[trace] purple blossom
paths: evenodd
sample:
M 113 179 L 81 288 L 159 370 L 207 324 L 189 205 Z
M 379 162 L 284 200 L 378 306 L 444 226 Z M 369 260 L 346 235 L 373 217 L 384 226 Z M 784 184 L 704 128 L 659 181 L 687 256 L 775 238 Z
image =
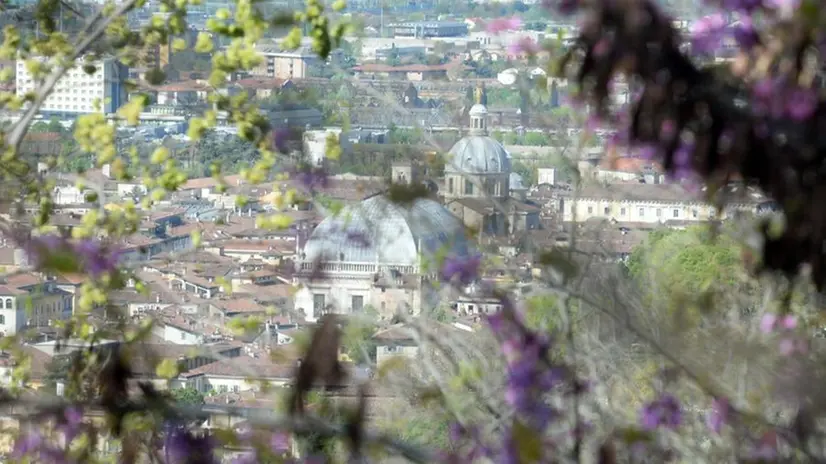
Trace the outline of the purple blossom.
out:
M 727 10 L 744 12 L 745 13 L 749 13 L 763 6 L 765 0 L 725 0 L 723 3 L 723 7 Z
M 531 37 L 525 36 L 510 44 L 507 51 L 512 55 L 520 56 L 525 55 L 536 55 L 540 50 L 539 44 Z
M 218 462 L 213 452 L 214 444 L 212 440 L 208 435 L 200 436 L 195 436 L 188 430 L 181 426 L 169 426 L 164 445 L 167 464 L 206 464 Z
M 776 315 L 771 313 L 767 313 L 762 316 L 760 323 L 760 330 L 764 333 L 769 333 L 773 332 L 777 323 L 778 319 Z
M 794 354 L 800 354 L 802 355 L 808 353 L 808 344 L 805 340 L 801 339 L 791 338 L 785 338 L 780 341 L 778 348 L 781 355 L 786 356 L 790 356 Z
M 251 452 L 247 452 L 233 458 L 232 464 L 259 464 L 260 460 L 256 452 L 252 451 Z
M 814 90 L 808 89 L 796 89 L 789 92 L 786 105 L 787 114 L 793 119 L 797 121 L 803 121 L 809 119 L 814 113 L 819 102 L 817 94 Z
M 728 423 L 731 412 L 731 407 L 727 399 L 723 398 L 719 398 L 712 401 L 712 409 L 707 418 L 707 425 L 713 432 L 719 434 L 721 431 L 723 426 Z
M 326 170 L 322 167 L 316 167 L 304 166 L 295 170 L 293 173 L 294 178 L 304 187 L 308 190 L 312 192 L 320 188 L 327 188 L 329 185 L 329 176 Z
M 580 0 L 542 0 L 542 6 L 547 9 L 551 10 L 555 10 L 559 12 L 564 15 L 569 15 L 575 13 L 578 9 L 580 5 Z
M 281 432 L 276 432 L 272 434 L 270 445 L 271 450 L 276 453 L 282 453 L 290 451 L 290 438 L 288 434 Z
M 641 412 L 640 422 L 644 429 L 651 431 L 661 427 L 671 429 L 675 429 L 681 425 L 682 419 L 681 407 L 678 401 L 673 395 L 667 394 L 663 394 L 659 398 L 645 406 Z
M 106 245 L 99 238 L 88 238 L 73 242 L 66 238 L 55 234 L 50 234 L 41 236 L 32 237 L 26 244 L 25 249 L 31 263 L 36 268 L 56 268 L 57 270 L 82 272 L 96 278 L 116 272 L 122 255 L 120 250 L 110 245 Z
M 778 441 L 777 432 L 771 431 L 764 434 L 753 449 L 749 451 L 748 456 L 751 460 L 760 461 L 774 461 L 777 457 Z
M 509 18 L 499 18 L 489 21 L 487 25 L 486 30 L 489 34 L 499 34 L 503 32 L 520 29 L 522 25 L 521 19 L 517 17 L 513 17 Z
M 68 407 L 64 412 L 63 420 L 59 427 L 59 429 L 63 432 L 66 444 L 70 443 L 82 432 L 83 418 L 83 411 L 78 407 Z
M 286 128 L 278 128 L 272 131 L 273 145 L 276 150 L 281 153 L 285 153 L 289 152 L 288 143 L 292 135 L 290 130 Z
M 25 432 L 22 432 L 18 437 L 13 448 L 12 457 L 16 459 L 20 459 L 30 454 L 39 450 L 43 444 L 43 437 L 36 431 L 29 431 Z
M 764 333 L 768 334 L 780 329 L 784 331 L 791 331 L 797 328 L 798 324 L 796 316 L 792 315 L 785 315 L 781 317 L 772 313 L 767 313 L 762 316 L 760 323 L 760 330 Z
M 693 23 L 691 29 L 691 43 L 692 51 L 699 53 L 707 53 L 713 51 L 721 42 L 727 25 L 724 16 L 718 13 L 701 18 Z
M 794 12 L 799 9 L 801 4 L 801 0 L 765 0 L 765 6 L 772 9 L 776 10 L 778 14 L 781 18 L 787 18 L 794 14 Z
M 116 272 L 122 254 L 119 250 L 104 246 L 99 239 L 85 239 L 78 242 L 74 245 L 74 250 L 82 262 L 84 270 L 93 277 L 98 277 Z
M 739 23 L 733 27 L 733 35 L 739 46 L 745 50 L 749 50 L 759 43 L 759 36 L 753 25 L 751 19 L 747 17 L 741 19 Z
M 74 461 L 69 459 L 66 452 L 46 442 L 41 434 L 34 430 L 21 433 L 16 440 L 11 456 L 14 460 L 24 460 L 27 458 L 32 462 L 44 462 L 52 464 L 67 464 Z
M 481 263 L 481 256 L 475 255 L 473 256 L 450 256 L 445 259 L 442 266 L 441 274 L 443 280 L 449 282 L 454 280 L 463 285 L 468 285 L 478 279 L 479 275 L 479 270 Z

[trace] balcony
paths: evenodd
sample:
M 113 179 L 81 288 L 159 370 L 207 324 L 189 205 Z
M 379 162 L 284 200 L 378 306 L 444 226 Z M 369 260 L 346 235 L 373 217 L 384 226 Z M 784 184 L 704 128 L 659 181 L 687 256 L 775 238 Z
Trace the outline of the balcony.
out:
M 390 274 L 393 270 L 400 274 L 416 274 L 418 271 L 417 266 L 403 265 L 383 265 L 371 263 L 334 261 L 317 263 L 313 262 L 304 261 L 298 263 L 297 270 L 297 274 L 307 276 L 317 272 L 328 273 L 351 274 L 376 275 L 380 273 L 385 274 Z

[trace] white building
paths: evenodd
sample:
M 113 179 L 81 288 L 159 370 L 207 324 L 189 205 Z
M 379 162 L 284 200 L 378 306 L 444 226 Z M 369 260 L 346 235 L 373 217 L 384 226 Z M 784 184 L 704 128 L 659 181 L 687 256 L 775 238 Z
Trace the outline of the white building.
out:
M 295 297 L 295 307 L 311 321 L 326 313 L 348 314 L 360 312 L 369 306 L 376 310 L 382 318 L 388 319 L 401 310 L 416 315 L 424 304 L 430 304 L 429 278 L 438 271 L 433 264 L 438 253 L 449 252 L 461 255 L 470 252 L 462 223 L 440 204 L 432 200 L 419 198 L 408 208 L 392 203 L 384 194 L 368 198 L 321 222 L 311 235 L 297 261 L 297 277 L 301 287 Z
M 712 204 L 704 201 L 678 184 L 618 183 L 609 185 L 587 185 L 577 192 L 567 193 L 560 198 L 559 209 L 562 213 L 563 222 L 582 222 L 594 219 L 612 220 L 618 223 L 665 224 L 670 222 L 695 223 L 711 220 L 717 217 L 717 208 Z M 747 192 L 735 200 L 731 200 L 727 208 L 719 218 L 724 219 L 731 217 L 736 211 L 743 212 L 757 213 L 763 205 L 770 203 L 763 196 L 756 192 Z
M 41 113 L 70 117 L 78 114 L 99 113 L 112 114 L 127 101 L 125 82 L 128 77 L 128 68 L 114 58 L 108 58 L 99 61 L 93 62 L 94 72 L 87 73 L 83 66 L 78 66 L 68 71 L 55 87 L 40 109 Z M 18 60 L 16 72 L 16 93 L 19 98 L 38 89 L 39 85 L 27 68 L 24 60 Z M 99 102 L 99 108 L 95 107 L 95 102 Z

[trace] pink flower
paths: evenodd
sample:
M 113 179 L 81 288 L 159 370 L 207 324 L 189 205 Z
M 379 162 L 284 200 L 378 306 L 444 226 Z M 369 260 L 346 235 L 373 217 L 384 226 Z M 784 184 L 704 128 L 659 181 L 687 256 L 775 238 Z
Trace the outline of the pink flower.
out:
M 780 341 L 778 348 L 780 352 L 783 356 L 788 356 L 792 354 L 796 351 L 796 345 L 794 340 L 790 339 L 784 339 Z
M 760 323 L 760 330 L 764 333 L 770 333 L 774 331 L 776 325 L 778 320 L 776 315 L 769 313 L 763 316 Z
M 713 432 L 719 434 L 724 426 L 729 420 L 731 409 L 731 407 L 727 399 L 723 398 L 713 400 L 712 405 L 712 410 L 707 418 L 707 425 Z
M 806 354 L 808 351 L 808 346 L 805 340 L 801 340 L 792 338 L 785 338 L 780 341 L 778 348 L 781 355 L 786 356 L 790 356 L 794 354 Z
M 540 49 L 538 43 L 530 37 L 525 36 L 510 45 L 508 49 L 509 53 L 513 55 L 534 55 L 539 52 Z
M 486 31 L 491 34 L 499 34 L 507 31 L 520 29 L 522 25 L 521 19 L 517 17 L 513 17 L 509 18 L 500 18 L 494 19 L 487 24 Z
M 797 326 L 797 320 L 795 316 L 791 315 L 786 315 L 781 321 L 781 325 L 784 329 L 789 330 L 794 330 Z

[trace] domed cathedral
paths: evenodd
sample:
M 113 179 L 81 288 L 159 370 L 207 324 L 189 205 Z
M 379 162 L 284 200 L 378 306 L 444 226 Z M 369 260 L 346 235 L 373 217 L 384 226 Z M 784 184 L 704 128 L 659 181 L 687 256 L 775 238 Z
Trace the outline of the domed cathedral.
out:
M 430 267 L 441 253 L 447 252 L 461 256 L 475 252 L 465 238 L 465 229 L 460 221 L 438 202 L 424 198 L 417 198 L 411 205 L 405 206 L 394 203 L 383 193 L 344 208 L 339 214 L 326 218 L 315 228 L 296 260 L 296 279 L 300 287 L 295 296 L 295 308 L 311 322 L 326 314 L 353 314 L 369 312 L 386 321 L 400 313 L 416 315 L 423 308 L 433 307 L 439 300 L 437 269 Z
M 467 227 L 479 231 L 485 235 L 512 235 L 526 230 L 539 228 L 539 208 L 526 202 L 523 198 L 512 198 L 511 193 L 511 168 L 510 155 L 503 145 L 488 135 L 488 112 L 485 103 L 487 99 L 485 88 L 481 86 L 475 90 L 475 104 L 469 109 L 469 128 L 466 136 L 457 142 L 448 153 L 445 168 L 444 186 L 441 193 L 448 208 L 453 214 L 462 220 Z

